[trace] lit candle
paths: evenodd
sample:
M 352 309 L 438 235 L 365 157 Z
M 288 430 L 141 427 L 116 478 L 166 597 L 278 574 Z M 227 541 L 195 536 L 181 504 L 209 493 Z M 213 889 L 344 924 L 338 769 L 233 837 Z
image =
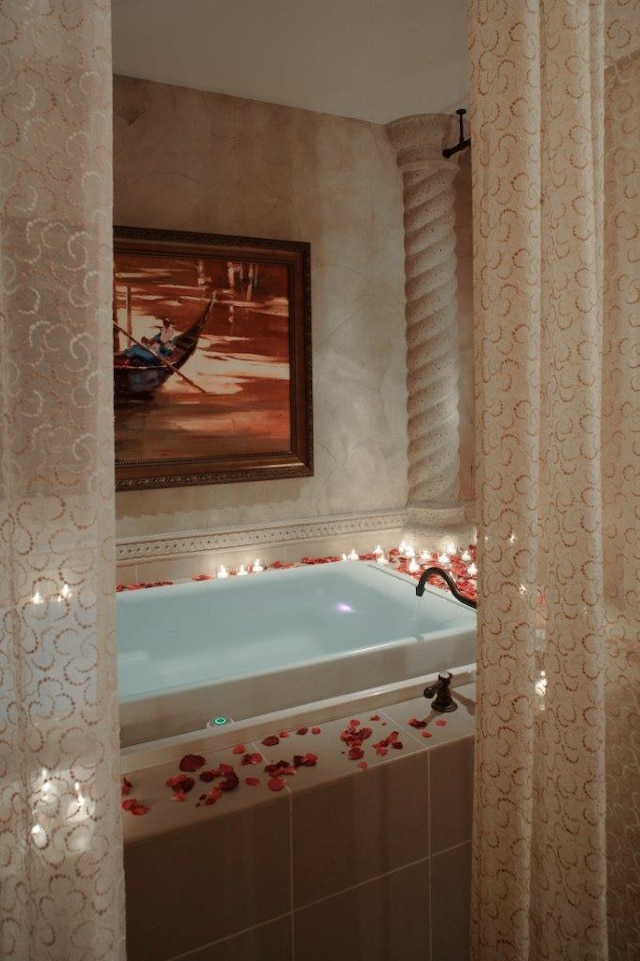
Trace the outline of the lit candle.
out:
M 261 564 L 259 559 L 256 559 L 256 560 L 252 566 L 252 571 L 255 573 L 261 572 L 265 569 L 264 568 Z
M 345 553 L 343 553 L 341 557 L 342 562 L 343 561 L 347 561 L 348 559 L 347 554 Z
M 359 560 L 359 556 L 355 549 L 352 549 L 349 554 L 348 556 L 348 560 L 355 561 Z
M 225 566 L 221 565 L 219 569 L 217 574 L 218 578 L 226 578 L 230 575 L 229 574 Z
M 376 562 L 380 565 L 384 565 L 388 564 L 388 561 L 384 553 L 376 556 Z
M 398 549 L 399 553 L 404 554 L 406 550 L 406 545 L 404 540 L 402 540 L 399 545 Z
M 450 556 L 454 556 L 457 552 L 457 546 L 454 542 L 450 542 L 445 545 L 445 552 Z
M 426 562 L 430 561 L 431 557 L 431 551 L 427 549 L 423 549 L 420 554 L 420 557 L 421 561 Z
M 462 552 L 461 556 L 461 560 L 466 564 L 470 563 L 472 559 L 472 555 L 468 549 L 467 549 Z
M 378 558 L 383 555 L 384 555 L 384 552 L 380 545 L 377 545 L 374 550 L 374 555 Z
M 415 551 L 414 547 L 410 544 L 405 544 L 405 557 L 408 559 L 415 557 Z
M 477 574 L 477 566 L 474 564 L 476 563 L 472 563 L 468 566 L 467 571 L 468 575 L 472 578 L 475 578 Z
M 439 565 L 444 566 L 442 567 L 448 566 L 450 562 L 450 558 L 448 553 L 444 552 L 438 556 L 437 560 Z
M 245 568 L 244 564 L 241 564 L 237 571 L 237 575 L 240 576 L 246 575 L 250 572 Z
M 37 589 L 36 591 L 32 598 L 32 602 L 34 605 L 38 605 L 44 603 L 44 599 L 43 597 Z
M 420 570 L 420 566 L 417 562 L 414 556 L 408 565 L 408 569 L 409 573 L 415 573 Z

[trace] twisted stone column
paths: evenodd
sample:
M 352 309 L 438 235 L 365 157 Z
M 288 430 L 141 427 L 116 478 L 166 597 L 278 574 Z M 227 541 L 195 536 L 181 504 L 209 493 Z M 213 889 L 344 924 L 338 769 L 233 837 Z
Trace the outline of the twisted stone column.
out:
M 458 167 L 456 160 L 443 158 L 442 150 L 449 140 L 456 142 L 451 117 L 443 115 L 419 115 L 396 120 L 385 127 L 390 141 L 397 152 L 397 164 L 403 175 L 404 201 L 405 268 L 408 410 L 408 480 L 407 529 L 409 533 L 443 535 L 454 533 L 464 524 L 464 510 L 459 501 L 459 363 L 456 292 L 455 217 L 455 195 L 453 183 Z

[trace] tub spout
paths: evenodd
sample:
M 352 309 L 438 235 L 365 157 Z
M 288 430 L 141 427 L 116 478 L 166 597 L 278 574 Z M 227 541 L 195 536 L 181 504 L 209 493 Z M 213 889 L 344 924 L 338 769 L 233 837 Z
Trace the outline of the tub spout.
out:
M 461 594 L 458 590 L 455 582 L 449 573 L 443 569 L 438 567 L 429 567 L 423 571 L 416 585 L 416 594 L 419 598 L 423 596 L 426 582 L 429 576 L 434 575 L 440 576 L 447 584 L 455 598 L 462 603 L 474 609 L 477 609 L 477 602 L 470 599 Z
M 453 675 L 449 672 L 440 673 L 436 683 L 424 689 L 423 696 L 428 699 L 435 697 L 432 707 L 433 710 L 440 713 L 447 713 L 457 710 L 458 705 L 453 699 L 449 687 Z

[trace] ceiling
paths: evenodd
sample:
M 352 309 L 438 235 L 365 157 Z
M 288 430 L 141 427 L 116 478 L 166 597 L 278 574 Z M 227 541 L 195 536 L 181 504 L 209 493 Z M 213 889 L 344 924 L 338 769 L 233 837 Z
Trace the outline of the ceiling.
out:
M 381 123 L 412 114 L 448 112 L 466 104 L 469 87 L 466 36 L 466 0 L 112 0 L 114 73 Z

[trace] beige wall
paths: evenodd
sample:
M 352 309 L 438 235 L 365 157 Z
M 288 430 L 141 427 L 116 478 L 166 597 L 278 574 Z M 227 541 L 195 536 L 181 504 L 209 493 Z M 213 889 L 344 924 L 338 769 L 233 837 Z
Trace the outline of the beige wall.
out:
M 194 530 L 216 530 L 240 525 L 398 509 L 406 500 L 406 409 L 403 268 L 402 186 L 393 151 L 381 125 L 116 76 L 114 98 L 115 224 L 303 240 L 311 242 L 315 474 L 313 478 L 121 493 L 117 496 L 118 536 L 127 537 Z
M 115 223 L 125 225 L 310 241 L 311 245 L 315 474 L 314 478 L 122 493 L 117 495 L 118 537 L 133 538 L 198 530 L 211 531 L 292 521 L 398 510 L 405 506 L 407 456 L 402 181 L 382 125 L 117 76 L 114 91 Z M 474 453 L 470 163 L 465 152 L 456 181 L 456 221 L 461 368 L 460 389 L 461 497 L 472 500 Z

